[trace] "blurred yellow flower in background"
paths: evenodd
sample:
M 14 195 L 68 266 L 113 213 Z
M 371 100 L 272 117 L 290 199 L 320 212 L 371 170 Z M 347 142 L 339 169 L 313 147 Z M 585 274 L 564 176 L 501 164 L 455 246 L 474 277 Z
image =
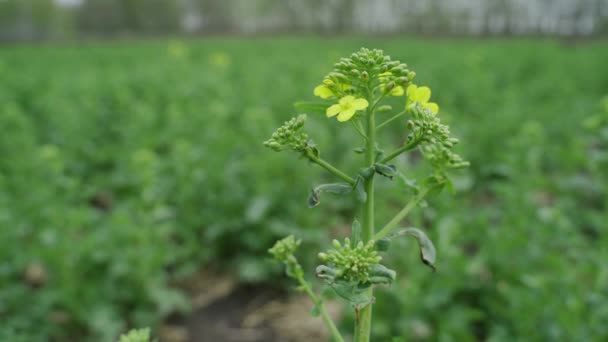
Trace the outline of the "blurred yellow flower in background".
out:
M 186 56 L 188 52 L 188 50 L 185 44 L 179 41 L 171 41 L 168 43 L 167 50 L 168 56 L 178 59 L 182 58 Z
M 231 59 L 230 55 L 224 52 L 219 51 L 213 53 L 209 56 L 209 60 L 212 65 L 217 67 L 224 68 L 230 65 L 231 63 Z

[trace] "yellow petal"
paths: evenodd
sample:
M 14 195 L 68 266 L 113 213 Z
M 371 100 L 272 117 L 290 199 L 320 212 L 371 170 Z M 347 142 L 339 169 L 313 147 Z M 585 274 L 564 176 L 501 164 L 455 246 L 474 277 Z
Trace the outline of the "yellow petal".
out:
M 316 87 L 315 86 L 314 92 L 313 92 L 315 96 L 321 97 L 322 99 L 326 99 L 334 95 L 332 91 L 325 85 L 320 85 Z
M 362 98 L 360 98 L 352 101 L 352 108 L 354 108 L 356 110 L 362 110 L 368 107 L 369 104 L 368 101 Z
M 406 93 L 408 97 L 409 98 L 413 100 L 413 98 L 416 92 L 417 88 L 417 86 L 413 84 L 412 84 L 407 87 Z
M 335 104 L 327 108 L 326 113 L 327 117 L 331 117 L 336 115 L 341 111 L 341 107 L 339 104 Z
M 341 91 L 343 92 L 349 89 L 350 87 L 350 85 L 348 84 L 339 84 L 338 86 Z
M 429 109 L 433 114 L 437 114 L 439 112 L 439 108 L 438 104 L 430 102 L 425 104 L 424 103 L 423 107 Z
M 348 104 L 355 100 L 354 96 L 350 95 L 348 95 L 343 97 L 339 100 L 339 104 L 344 105 Z
M 423 86 L 424 87 L 419 87 L 416 91 L 415 96 L 414 94 L 415 99 L 413 100 L 423 103 L 425 103 L 429 101 L 431 96 L 431 91 L 429 87 Z
M 356 112 L 357 111 L 353 108 L 351 108 L 340 112 L 340 113 L 337 118 L 338 120 L 338 121 L 342 122 L 347 121 L 353 117 Z
M 393 88 L 390 93 L 393 96 L 402 96 L 404 94 L 404 90 L 403 87 L 399 86 L 398 86 L 394 88 Z

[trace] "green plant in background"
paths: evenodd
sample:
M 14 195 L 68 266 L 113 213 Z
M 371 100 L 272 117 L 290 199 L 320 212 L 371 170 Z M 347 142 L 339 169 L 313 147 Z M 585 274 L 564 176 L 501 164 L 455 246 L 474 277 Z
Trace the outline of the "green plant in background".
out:
M 121 335 L 118 342 L 149 342 L 151 341 L 150 334 L 150 329 L 148 328 L 143 328 L 141 329 L 133 329 L 128 332 L 125 334 Z
M 459 141 L 451 136 L 448 126 L 441 123 L 438 115 L 439 107 L 436 103 L 430 102 L 431 92 L 429 88 L 412 84 L 416 74 L 399 61 L 394 61 L 380 50 L 362 49 L 349 57 L 340 59 L 321 84 L 314 89 L 314 94 L 328 101 L 321 103 L 297 103 L 296 108 L 310 112 L 323 112 L 329 117 L 336 117 L 339 122 L 349 122 L 360 137 L 364 146 L 355 148 L 354 152 L 363 156 L 360 170 L 356 175 L 350 175 L 321 158 L 321 151 L 303 130 L 307 115 L 301 115 L 286 122 L 263 144 L 276 151 L 290 150 L 297 153 L 303 158 L 322 167 L 343 182 L 323 184 L 313 188 L 308 199 L 308 207 L 316 207 L 320 202 L 321 194 L 325 192 L 343 195 L 354 194 L 361 205 L 361 224 L 356 218 L 352 224 L 351 236 L 342 242 L 334 240 L 332 249 L 318 255 L 322 264 L 316 268 L 316 274 L 338 295 L 351 304 L 355 311 L 354 340 L 358 342 L 369 341 L 372 325 L 373 290 L 375 286 L 392 284 L 396 277 L 396 272 L 383 265 L 380 253 L 387 252 L 391 240 L 404 235 L 411 235 L 419 242 L 421 261 L 435 270 L 435 248 L 424 232 L 417 228 L 399 228 L 401 222 L 427 195 L 436 193 L 450 183 L 447 172 L 452 169 L 464 168 L 470 165 L 452 150 Z M 411 182 L 414 194 L 407 204 L 387 223 L 378 230 L 375 226 L 375 177 L 392 178 L 400 172 L 391 162 L 400 155 L 417 148 L 432 167 L 432 173 L 418 182 Z M 270 252 L 276 259 L 285 263 L 288 276 L 297 280 L 301 287 L 311 298 L 315 306 L 314 312 L 320 313 L 336 342 L 344 340 L 325 311 L 322 299 L 312 291 L 312 285 L 304 279 L 304 273 L 294 254 L 300 242 L 291 236 L 277 242 Z M 380 146 L 380 130 L 390 124 L 401 125 L 408 131 L 404 144 L 387 154 Z M 405 100 L 400 100 L 400 109 L 393 112 L 392 106 L 383 103 L 390 97 L 400 98 L 405 95 Z M 407 125 L 396 120 L 408 117 Z

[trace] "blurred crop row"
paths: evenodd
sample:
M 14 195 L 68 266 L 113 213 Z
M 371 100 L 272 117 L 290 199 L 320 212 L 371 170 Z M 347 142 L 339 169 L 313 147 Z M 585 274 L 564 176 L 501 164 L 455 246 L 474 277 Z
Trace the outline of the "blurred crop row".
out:
M 455 198 L 446 192 L 432 199 L 411 218 L 411 224 L 428 230 L 438 249 L 438 272 L 433 274 L 416 262 L 416 248 L 408 241 L 391 247 L 404 251 L 388 262 L 401 273 L 400 282 L 378 295 L 376 339 L 404 335 L 409 340 L 471 341 L 482 339 L 505 341 L 514 339 L 599 341 L 608 338 L 608 269 L 604 266 L 608 256 L 608 118 L 606 61 L 608 52 L 606 43 L 589 43 L 574 47 L 549 41 L 445 41 L 279 38 L 242 40 L 166 41 L 2 48 L 0 55 L 0 341 L 68 340 L 111 341 L 130 326 L 154 326 L 172 312 L 189 309 L 186 297 L 168 284 L 210 265 L 221 272 L 236 273 L 243 282 L 268 282 L 282 277 L 280 269 L 268 262 L 266 252 L 276 239 L 292 233 L 302 238 L 307 268 L 313 270 L 315 253 L 328 239 L 344 233 L 357 209 L 355 201 L 345 204 L 326 196 L 319 208 L 306 208 L 308 189 L 328 176 L 305 162 L 293 162 L 288 155 L 270 152 L 261 144 L 275 128 L 294 114 L 293 101 L 312 99 L 312 90 L 339 57 L 363 47 L 380 48 L 417 71 L 417 83 L 430 86 L 442 110 L 440 114 L 463 143 L 458 152 L 471 161 L 472 168 L 454 174 Z M 343 165 L 355 135 L 337 122 L 310 113 L 307 128 L 328 159 L 354 172 L 354 165 Z M 383 206 L 377 218 L 382 223 L 391 217 L 409 194 L 406 182 L 421 172 L 416 155 L 396 161 L 404 176 L 380 181 Z M 405 118 L 402 129 L 391 129 L 384 144 L 401 144 L 405 137 Z

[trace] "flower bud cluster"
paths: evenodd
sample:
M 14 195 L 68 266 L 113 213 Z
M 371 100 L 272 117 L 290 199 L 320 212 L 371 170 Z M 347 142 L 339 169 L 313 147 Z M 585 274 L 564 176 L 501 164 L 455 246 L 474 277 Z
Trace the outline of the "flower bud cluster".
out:
M 421 149 L 424 156 L 431 164 L 434 168 L 439 169 L 452 169 L 465 168 L 469 166 L 469 162 L 464 160 L 461 156 L 452 151 L 452 149 L 440 144 L 434 143 L 436 144 L 428 144 L 422 145 Z
M 301 240 L 296 240 L 293 235 L 291 235 L 277 241 L 273 247 L 269 249 L 269 253 L 272 254 L 275 259 L 279 261 L 287 261 L 295 252 L 301 243 Z
M 390 56 L 385 56 L 382 50 L 375 49 L 373 50 L 362 48 L 361 50 L 346 58 L 342 58 L 334 66 L 335 71 L 327 76 L 331 78 L 333 74 L 337 81 L 344 83 L 349 83 L 366 82 L 371 79 L 376 80 L 382 78 L 382 83 L 386 84 L 389 91 L 396 86 L 406 86 L 413 80 L 416 74 L 408 69 L 406 64 L 391 60 Z
M 450 128 L 446 125 L 442 124 L 438 116 L 429 110 L 424 108 L 418 104 L 412 107 L 410 111 L 413 117 L 408 122 L 408 126 L 410 132 L 407 138 L 407 143 L 415 143 L 413 142 L 432 144 L 440 144 L 448 148 L 452 147 L 458 143 L 458 139 L 450 137 Z
M 430 161 L 432 166 L 439 169 L 450 168 L 448 169 L 468 167 L 469 163 L 463 160 L 462 157 L 452 151 L 452 148 L 460 141 L 450 136 L 450 130 L 448 126 L 441 123 L 439 116 L 426 109 L 419 105 L 416 105 L 411 108 L 412 119 L 408 120 L 408 127 L 411 131 L 407 139 L 407 144 L 420 144 L 423 153 L 426 159 Z
M 332 275 L 338 280 L 354 281 L 358 283 L 367 283 L 372 275 L 370 273 L 372 267 L 380 262 L 382 258 L 375 249 L 374 241 L 370 241 L 366 244 L 360 241 L 355 245 L 351 244 L 350 238 L 346 238 L 343 245 L 337 240 L 333 240 L 333 248 L 326 253 L 319 253 L 320 260 L 327 264 L 327 268 L 333 270 Z
M 297 152 L 303 152 L 307 148 L 309 141 L 308 135 L 304 133 L 300 132 L 304 125 L 306 120 L 306 115 L 302 114 L 287 121 L 272 134 L 271 138 L 264 142 L 264 145 L 276 151 L 281 151 L 286 149 L 290 149 Z

